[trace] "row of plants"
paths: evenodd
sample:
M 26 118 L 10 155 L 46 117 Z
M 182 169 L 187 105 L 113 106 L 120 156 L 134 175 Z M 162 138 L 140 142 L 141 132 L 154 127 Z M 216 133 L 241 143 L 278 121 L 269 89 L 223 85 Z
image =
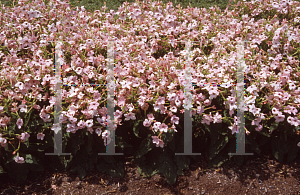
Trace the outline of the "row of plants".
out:
M 300 116 L 298 112 L 300 103 L 299 30 L 299 1 L 263 1 L 239 2 L 232 11 L 227 9 L 223 12 L 217 7 L 206 9 L 173 7 L 171 2 L 164 4 L 158 1 L 135 2 L 131 4 L 125 3 L 115 12 L 104 7 L 91 13 L 86 11 L 84 7 L 71 9 L 67 1 L 50 1 L 48 5 L 41 1 L 21 3 L 12 8 L 1 7 L 1 43 L 0 58 L 1 66 L 0 79 L 1 83 L 0 106 L 0 174 L 5 174 L 19 182 L 25 181 L 29 172 L 38 172 L 47 169 L 62 169 L 77 172 L 81 178 L 94 169 L 115 176 L 123 177 L 124 171 L 122 167 L 125 159 L 131 157 L 138 163 L 140 173 L 146 177 L 161 172 L 169 183 L 175 183 L 177 175 L 183 174 L 182 170 L 187 169 L 192 156 L 174 155 L 184 150 L 184 136 L 185 80 L 186 71 L 191 71 L 193 81 L 196 85 L 192 87 L 191 115 L 193 123 L 193 152 L 199 152 L 206 157 L 211 166 L 218 166 L 233 158 L 227 154 L 236 150 L 236 129 L 240 119 L 236 117 L 237 109 L 236 86 L 232 84 L 237 82 L 236 74 L 239 62 L 237 52 L 238 41 L 246 40 L 251 41 L 244 45 L 245 71 L 245 114 L 246 150 L 260 154 L 267 146 L 277 160 L 290 162 L 296 158 L 300 144 L 299 130 Z M 56 127 L 54 123 L 55 91 L 56 82 L 54 68 L 55 41 L 63 40 L 62 72 L 61 76 L 64 83 L 75 84 L 71 86 L 63 86 L 61 95 L 63 110 L 60 118 L 63 132 L 63 151 L 73 153 L 69 156 L 46 156 L 54 150 L 54 132 Z M 111 143 L 110 132 L 105 128 L 112 123 L 107 117 L 107 93 L 105 85 L 87 85 L 93 83 L 104 84 L 107 76 L 107 46 L 110 39 L 114 40 L 115 110 L 114 120 L 116 152 L 123 152 L 124 156 L 113 157 L 96 155 L 106 151 L 105 145 Z M 191 69 L 185 70 L 185 43 L 186 39 L 193 40 Z M 243 164 L 247 156 L 234 157 L 237 163 Z M 216 83 L 211 85 L 201 86 L 206 83 Z

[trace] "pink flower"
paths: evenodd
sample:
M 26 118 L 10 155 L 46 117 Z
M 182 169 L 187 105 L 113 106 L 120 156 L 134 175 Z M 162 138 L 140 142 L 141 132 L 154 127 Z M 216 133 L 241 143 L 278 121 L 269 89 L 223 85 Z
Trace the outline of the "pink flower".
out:
M 86 123 L 84 121 L 80 120 L 81 121 L 77 123 L 78 128 L 80 129 L 84 129 L 86 127 Z
M 152 121 L 155 119 L 152 113 L 151 114 L 147 114 L 148 119 Z
M 23 104 L 21 105 L 19 105 L 20 111 L 21 112 L 25 112 L 26 114 L 27 110 L 27 106 Z
M 156 136 L 151 136 L 153 140 L 153 143 L 157 144 L 156 145 L 156 147 L 160 147 L 163 148 L 164 146 L 164 142 L 161 140 Z
M 37 135 L 37 139 L 43 140 L 45 136 L 46 135 L 42 133 L 38 133 Z
M 76 132 L 78 129 L 74 123 L 70 124 L 67 124 L 67 127 L 66 132 L 69 132 L 76 133 Z
M 287 105 L 284 109 L 284 112 L 289 114 L 293 113 L 295 116 L 298 112 L 298 110 L 293 106 L 288 105 L 288 107 Z
M 134 113 L 130 112 L 128 114 L 124 114 L 124 115 L 126 118 L 125 119 L 126 121 L 132 119 L 130 120 L 135 120 L 136 118 Z
M 197 108 L 197 112 L 200 116 L 204 111 L 204 106 L 198 106 Z
M 203 117 L 202 121 L 201 122 L 202 124 L 206 123 L 207 125 L 211 125 L 209 124 L 213 121 L 213 117 L 212 119 L 211 115 L 205 114 Z
M 216 123 L 222 123 L 222 115 L 221 115 L 217 112 L 213 118 L 213 122 Z
M 99 103 L 97 102 L 91 102 L 88 109 L 92 109 L 97 110 L 97 109 L 99 105 Z
M 219 95 L 219 93 L 217 89 L 217 87 L 211 87 L 209 91 L 210 96 L 209 99 L 211 100 L 215 98 Z
M 150 120 L 146 119 L 145 119 L 143 123 L 144 126 L 146 127 L 150 127 L 152 122 Z
M 17 82 L 19 83 L 15 84 L 15 87 L 17 87 L 21 90 L 25 89 L 24 88 L 24 84 L 21 82 Z
M 248 106 L 249 108 L 249 112 L 253 113 L 254 117 L 256 114 L 259 114 L 261 109 L 260 108 L 256 108 L 254 104 L 252 104 Z
M 25 142 L 30 136 L 26 131 L 25 133 L 21 133 L 21 136 L 17 136 L 17 138 Z
M 285 114 L 284 116 L 280 111 L 277 116 L 275 116 L 273 117 L 277 120 L 274 122 L 283 122 L 285 118 Z
M 86 129 L 89 131 L 92 135 L 93 133 L 93 128 L 90 127 Z
M 171 111 L 175 113 L 177 112 L 177 107 L 175 106 L 171 106 L 170 108 L 170 112 Z
M 273 107 L 272 110 L 272 112 L 274 115 L 280 113 L 280 112 L 277 108 Z
M 99 113 L 103 116 L 107 114 L 107 108 L 105 107 L 101 107 L 103 108 L 99 109 Z
M 204 105 L 207 106 L 209 106 L 211 104 L 211 100 L 207 99 L 204 101 Z
M 71 117 L 68 118 L 71 123 L 73 123 L 77 122 L 77 118 L 71 116 Z
M 260 131 L 264 128 L 262 127 L 264 126 L 260 125 L 254 129 L 257 131 Z
M 176 106 L 179 107 L 181 106 L 181 102 L 178 97 L 176 97 L 175 102 Z
M 153 124 L 153 128 L 156 133 L 157 131 L 157 129 L 158 131 L 161 124 L 160 122 L 156 122 Z
M 159 97 L 156 102 L 158 104 L 165 104 L 165 98 L 163 97 Z
M 102 133 L 102 137 L 106 137 L 104 138 L 110 137 L 110 131 L 106 130 Z
M 105 124 L 106 120 L 106 117 L 103 116 L 102 118 L 97 118 L 97 120 L 102 126 L 106 126 L 106 122 Z
M 77 67 L 75 71 L 78 75 L 81 75 L 83 71 L 83 68 L 79 67 Z
M 157 102 L 152 106 L 154 106 L 154 110 L 157 111 L 160 109 L 161 109 L 162 105 L 157 103 Z
M 257 91 L 257 87 L 254 85 L 252 85 L 248 87 L 247 90 L 249 92 L 252 94 L 254 91 L 255 96 L 257 94 L 256 91 Z
M 162 123 L 159 127 L 161 132 L 163 132 L 167 133 L 168 129 L 168 126 L 164 123 Z
M 7 140 L 5 138 L 4 139 L 0 133 L 0 143 L 2 147 L 6 147 L 7 143 Z
M 93 94 L 93 99 L 97 101 L 101 99 L 101 95 L 98 91 Z
M 121 112 L 123 111 L 117 110 L 116 109 L 115 116 L 116 119 L 121 118 L 123 113 Z
M 19 156 L 16 156 L 14 159 L 16 163 L 22 163 L 20 164 L 25 163 L 24 158 Z
M 179 117 L 178 117 L 174 115 L 171 117 L 171 123 L 179 124 Z
M 19 118 L 17 121 L 17 123 L 16 123 L 19 129 L 20 129 L 23 124 L 23 119 Z
M 97 128 L 95 131 L 97 135 L 98 133 L 98 136 L 100 136 L 102 131 L 101 128 Z
M 86 121 L 86 125 L 89 129 L 90 128 L 93 126 L 93 120 L 91 119 Z
M 297 127 L 297 125 L 298 127 L 300 123 L 300 119 L 299 121 L 297 117 L 293 117 L 289 116 L 287 119 L 288 122 L 292 125 Z

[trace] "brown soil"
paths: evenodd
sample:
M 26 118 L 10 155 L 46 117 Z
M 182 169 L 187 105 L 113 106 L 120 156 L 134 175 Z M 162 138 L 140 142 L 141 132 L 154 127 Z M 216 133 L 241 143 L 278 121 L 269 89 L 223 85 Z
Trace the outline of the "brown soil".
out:
M 96 172 L 88 175 L 85 179 L 81 180 L 75 175 L 70 175 L 67 173 L 54 173 L 44 172 L 39 178 L 35 178 L 29 181 L 23 186 L 17 185 L 11 182 L 4 182 L 0 180 L 2 187 L 0 194 L 52 194 L 56 195 L 67 194 L 85 194 L 89 195 L 104 194 L 194 194 L 274 194 L 300 194 L 300 159 L 298 158 L 291 163 L 287 164 L 278 163 L 273 157 L 267 156 L 256 157 L 256 155 L 252 159 L 247 161 L 246 164 L 240 167 L 232 163 L 228 163 L 219 168 L 207 169 L 207 163 L 203 160 L 191 162 L 190 170 L 184 172 L 185 176 L 178 176 L 176 184 L 168 185 L 163 178 L 158 173 L 150 178 L 144 178 L 137 172 L 137 166 L 129 161 L 125 163 L 125 174 L 124 178 L 115 178 Z M 52 185 L 56 185 L 56 189 L 51 189 Z

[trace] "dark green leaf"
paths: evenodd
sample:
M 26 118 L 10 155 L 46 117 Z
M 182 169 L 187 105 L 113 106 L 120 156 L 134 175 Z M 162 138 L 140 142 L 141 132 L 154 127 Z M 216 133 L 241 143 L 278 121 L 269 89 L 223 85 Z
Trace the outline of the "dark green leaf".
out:
M 182 169 L 183 170 L 189 170 L 190 160 L 187 156 L 179 155 L 175 155 L 174 158 L 174 162 L 176 163 L 177 167 L 177 174 L 179 175 L 183 175 Z
M 111 164 L 111 163 L 102 162 L 98 163 L 96 167 L 99 172 L 110 175 L 110 176 L 115 177 L 123 178 L 124 176 L 124 171 L 123 164 L 120 160 L 119 162 Z
M 177 167 L 175 163 L 173 162 L 172 157 L 169 153 L 165 152 L 164 152 L 160 154 L 159 159 L 160 162 L 159 167 L 159 172 L 162 173 L 165 178 L 167 183 L 171 185 L 175 184 L 177 177 Z
M 257 154 L 261 154 L 259 153 L 261 152 L 259 146 L 255 140 L 252 135 L 248 135 L 250 136 L 246 136 L 246 144 L 248 144 L 251 148 L 251 149 L 257 153 Z
M 8 173 L 6 171 L 5 172 L 3 168 L 0 164 L 0 174 L 4 173 Z
M 21 184 L 25 182 L 27 179 L 27 175 L 29 171 L 28 168 L 28 164 L 24 163 L 23 164 L 19 164 L 14 161 L 11 162 L 6 164 L 5 165 L 5 166 L 7 170 L 9 177 L 14 181 Z
M 275 122 L 271 124 L 273 125 L 270 126 L 270 132 L 272 132 L 278 128 L 279 123 Z
M 35 163 L 33 164 L 37 164 L 37 163 L 34 157 L 30 154 L 26 154 L 25 161 L 26 163 L 30 164 Z
M 43 164 L 38 163 L 40 164 L 29 164 L 28 166 L 30 171 L 34 171 L 39 172 L 44 171 L 44 169 L 42 165 Z
M 138 151 L 136 152 L 135 156 L 136 158 L 140 158 L 147 153 L 153 149 L 154 145 L 152 142 L 151 134 L 149 134 L 148 137 L 143 140 Z
M 274 137 L 271 142 L 272 148 L 272 153 L 277 160 L 282 163 L 284 159 L 284 157 L 288 151 L 290 146 L 289 143 L 290 142 L 285 142 L 283 138 L 281 137 Z
M 137 122 L 136 120 L 133 126 L 133 133 L 134 133 L 136 137 L 140 138 L 139 133 L 140 128 L 139 125 L 142 120 L 138 120 Z

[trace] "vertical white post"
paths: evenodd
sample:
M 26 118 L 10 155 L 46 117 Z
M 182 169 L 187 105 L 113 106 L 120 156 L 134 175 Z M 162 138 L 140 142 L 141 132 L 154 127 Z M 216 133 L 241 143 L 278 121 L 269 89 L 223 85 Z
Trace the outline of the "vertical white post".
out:
M 241 122 L 237 124 L 237 133 L 236 131 L 237 139 L 237 144 L 236 153 L 227 153 L 230 155 L 253 155 L 253 153 L 245 153 L 245 122 L 244 111 L 245 107 L 244 100 L 244 76 L 245 70 L 244 49 L 244 42 L 239 41 L 237 45 L 237 49 L 238 53 L 237 57 L 239 62 L 237 70 L 237 83 L 236 87 L 237 93 L 237 120 Z
M 115 83 L 114 78 L 114 41 L 108 41 L 107 48 L 107 54 L 108 62 L 107 60 L 108 65 L 107 70 L 107 86 L 106 84 L 107 92 L 107 129 L 110 133 L 106 138 L 106 153 L 98 153 L 98 155 L 123 155 L 123 153 L 115 153 L 115 139 L 114 118 L 114 107 L 115 109 L 114 100 Z
M 191 66 L 191 59 L 192 61 L 191 54 L 191 41 L 189 40 L 185 42 L 185 67 L 184 65 L 185 73 L 185 86 L 184 91 L 185 97 L 184 110 L 185 108 L 184 115 L 184 153 L 175 153 L 175 155 L 201 155 L 201 153 L 193 153 L 192 150 L 192 117 L 190 116 L 192 105 L 192 95 L 191 91 L 192 87 Z
M 61 85 L 62 87 L 61 78 L 61 68 L 62 64 L 61 60 L 62 54 L 61 48 L 62 42 L 58 41 L 59 42 L 55 42 L 55 65 L 54 63 L 55 69 L 55 78 L 56 82 L 55 87 L 55 98 L 54 117 L 54 127 L 53 125 L 54 131 L 54 153 L 47 153 L 44 155 L 70 155 L 70 153 L 63 153 L 62 148 L 62 125 L 59 119 L 60 119 L 61 112 L 62 108 L 61 94 Z

